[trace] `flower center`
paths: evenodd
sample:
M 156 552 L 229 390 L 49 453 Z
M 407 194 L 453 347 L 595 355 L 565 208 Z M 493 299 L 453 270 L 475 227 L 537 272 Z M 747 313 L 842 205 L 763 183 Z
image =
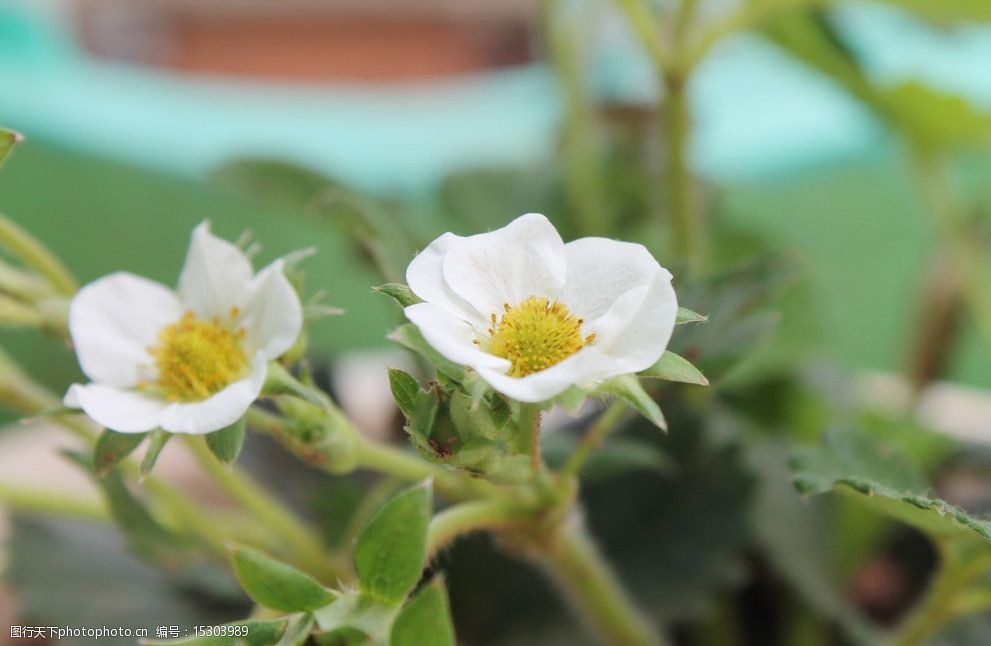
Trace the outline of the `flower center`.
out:
M 155 385 L 169 401 L 194 401 L 204 399 L 216 393 L 245 374 L 248 362 L 240 342 L 244 334 L 243 328 L 235 331 L 222 325 L 219 319 L 215 318 L 211 321 L 200 320 L 191 312 L 187 312 L 176 322 L 166 327 L 160 332 L 157 345 L 148 350 L 155 360 L 158 371 L 158 378 Z M 235 319 L 238 313 L 235 307 L 231 312 L 231 318 Z
M 560 362 L 596 340 L 594 334 L 583 338 L 581 331 L 583 320 L 574 316 L 565 304 L 542 297 L 531 296 L 515 307 L 504 304 L 504 313 L 498 321 L 495 314 L 491 315 L 492 326 L 487 330 L 490 337 L 488 352 L 507 359 L 511 362 L 509 376 L 522 377 L 543 370 Z

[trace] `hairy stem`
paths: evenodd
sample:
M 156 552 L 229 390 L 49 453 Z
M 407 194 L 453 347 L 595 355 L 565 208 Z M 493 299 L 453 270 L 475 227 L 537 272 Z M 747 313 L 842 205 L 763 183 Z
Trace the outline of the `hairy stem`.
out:
M 202 467 L 231 498 L 251 514 L 264 526 L 270 528 L 285 539 L 288 544 L 299 556 L 311 573 L 328 581 L 332 581 L 348 572 L 342 558 L 339 563 L 333 563 L 324 545 L 315 532 L 286 510 L 283 504 L 271 496 L 248 476 L 233 467 L 222 464 L 212 453 L 201 436 L 186 436 L 187 444 Z M 344 572 L 339 571 L 343 565 Z
M 577 518 L 573 518 L 545 543 L 539 546 L 537 556 L 581 616 L 606 644 L 621 646 L 643 646 L 664 644 L 665 640 L 641 614 L 623 588 Z
M 607 436 L 617 428 L 627 408 L 626 402 L 622 400 L 612 402 L 588 430 L 565 465 L 558 474 L 563 477 L 577 476 L 593 451 L 601 446 Z
M 41 243 L 7 217 L 0 215 L 0 246 L 5 247 L 25 264 L 47 278 L 54 288 L 63 294 L 70 295 L 76 292 L 78 288 L 76 281 L 62 263 Z
M 889 646 L 917 646 L 926 643 L 928 639 L 951 621 L 968 610 L 966 606 L 961 606 L 958 602 L 961 597 L 966 597 L 968 586 L 991 569 L 991 556 L 984 545 L 979 545 L 975 551 L 962 554 L 951 545 L 942 545 L 940 565 L 934 574 L 926 594 L 892 635 Z
M 529 515 L 521 507 L 502 501 L 482 500 L 463 503 L 450 507 L 437 514 L 431 519 L 428 531 L 428 552 L 431 556 L 447 546 L 460 536 L 479 530 L 503 529 L 519 523 Z

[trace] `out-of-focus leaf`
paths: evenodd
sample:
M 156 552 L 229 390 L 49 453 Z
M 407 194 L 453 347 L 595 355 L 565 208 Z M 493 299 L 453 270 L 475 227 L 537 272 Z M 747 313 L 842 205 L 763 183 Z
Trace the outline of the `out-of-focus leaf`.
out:
M 23 140 L 23 137 L 18 133 L 0 128 L 0 166 L 1 168 L 6 159 L 17 145 Z
M 407 307 L 407 306 L 423 302 L 407 285 L 398 283 L 389 283 L 373 288 L 373 290 L 390 298 L 402 307 Z
M 581 470 L 582 481 L 587 482 L 607 479 L 623 473 L 635 471 L 648 471 L 667 476 L 677 473 L 678 467 L 674 460 L 660 448 L 637 438 L 611 437 L 602 448 L 592 453 Z
M 912 12 L 928 20 L 938 24 L 948 24 L 964 22 L 991 22 L 991 5 L 985 0 L 881 0 L 889 4 L 899 7 Z
M 96 477 L 90 457 L 80 453 L 66 452 L 66 455 L 93 476 L 105 499 L 112 517 L 127 537 L 130 549 L 138 556 L 163 565 L 174 567 L 187 559 L 186 549 L 187 545 L 183 539 L 161 525 L 152 515 L 142 502 L 133 495 L 126 485 L 118 470 L 111 470 L 102 477 Z
M 254 601 L 270 609 L 291 612 L 299 612 L 313 610 L 331 603 L 337 595 L 324 587 L 304 573 L 294 568 L 246 547 L 239 547 L 232 550 L 231 555 L 235 573 L 243 588 Z
M 98 438 L 94 451 L 94 466 L 96 473 L 102 477 L 119 462 L 131 454 L 147 435 L 147 433 L 119 433 L 106 428 Z
M 632 375 L 623 375 L 604 382 L 599 388 L 602 392 L 615 394 L 622 398 L 626 401 L 646 418 L 662 430 L 667 430 L 667 425 L 663 414 L 660 408 L 650 395 L 645 391 L 637 378 Z
M 747 459 L 758 481 L 754 507 L 754 526 L 757 538 L 765 554 L 785 580 L 819 613 L 842 626 L 855 643 L 866 644 L 879 642 L 879 638 L 861 613 L 843 591 L 842 578 L 837 575 L 835 564 L 828 559 L 832 541 L 842 541 L 846 537 L 836 537 L 835 525 L 830 524 L 831 515 L 823 504 L 803 500 L 788 483 L 787 449 L 768 440 L 753 440 L 747 444 Z
M 237 421 L 225 428 L 210 433 L 205 436 L 206 443 L 211 452 L 223 463 L 229 464 L 235 461 L 242 448 L 245 436 L 245 421 L 243 417 Z
M 701 371 L 684 358 L 670 351 L 665 351 L 659 360 L 652 366 L 639 374 L 644 377 L 652 377 L 672 381 L 706 386 L 710 384 Z
M 963 98 L 928 87 L 917 81 L 909 81 L 882 90 L 883 108 L 891 121 L 899 126 L 901 130 L 921 147 L 930 150 L 954 149 L 978 146 L 991 135 L 991 115 L 980 112 Z
M 401 326 L 389 334 L 388 338 L 425 358 L 439 373 L 454 381 L 459 383 L 464 380 L 464 372 L 463 368 L 455 364 L 442 356 L 429 345 L 415 325 L 409 323 Z
M 854 56 L 822 13 L 811 11 L 790 11 L 781 13 L 764 25 L 763 34 L 791 54 L 825 75 L 868 106 L 922 149 L 931 150 L 955 149 L 977 145 L 991 136 L 991 116 L 980 112 L 962 98 L 928 87 L 917 81 L 908 81 L 889 88 L 879 87 L 869 79 Z M 928 0 L 920 0 L 919 5 L 928 4 Z M 900 5 L 904 0 L 890 0 Z M 958 4 L 952 0 L 941 4 Z M 904 4 L 910 4 L 915 0 L 907 0 Z M 991 16 L 991 9 L 985 11 Z
M 279 618 L 268 620 L 246 620 L 224 624 L 214 628 L 220 628 L 224 626 L 246 628 L 246 633 L 239 636 L 193 636 L 176 639 L 143 639 L 139 642 L 144 646 L 236 646 L 240 645 L 255 646 L 270 646 L 280 641 L 286 631 L 289 618 Z
M 407 420 L 413 420 L 417 396 L 420 386 L 417 380 L 407 372 L 397 369 L 390 368 L 388 371 L 390 388 L 394 399 Z
M 357 538 L 354 551 L 354 557 L 361 589 L 386 604 L 395 605 L 401 603 L 420 578 L 427 556 L 427 528 L 431 513 L 432 490 L 429 481 L 405 490 L 385 503 L 369 520 Z
M 451 619 L 447 594 L 442 581 L 434 580 L 409 601 L 395 620 L 391 633 L 391 645 L 396 646 L 453 646 L 455 642 L 454 630 Z
M 193 561 L 178 570 L 162 568 L 140 560 L 125 549 L 124 537 L 117 527 L 86 522 L 11 515 L 10 531 L 5 545 L 6 567 L 3 582 L 15 591 L 20 609 L 18 618 L 39 626 L 92 626 L 115 625 L 137 627 L 214 625 L 246 616 L 252 607 L 229 573 L 207 561 Z M 135 638 L 106 636 L 97 642 L 106 646 L 134 646 Z M 85 643 L 97 643 L 84 638 Z
M 161 429 L 156 429 L 150 433 L 149 445 L 139 467 L 140 473 L 142 478 L 151 472 L 161 452 L 165 445 L 171 437 L 171 434 Z
M 991 543 L 991 521 L 981 520 L 942 500 L 924 495 L 929 486 L 923 474 L 891 446 L 864 434 L 846 430 L 831 430 L 824 435 L 822 447 L 800 451 L 793 460 L 793 481 L 799 491 L 806 494 L 817 494 L 837 489 L 862 494 L 865 503 L 885 514 L 914 526 L 932 536 L 971 536 L 975 533 Z

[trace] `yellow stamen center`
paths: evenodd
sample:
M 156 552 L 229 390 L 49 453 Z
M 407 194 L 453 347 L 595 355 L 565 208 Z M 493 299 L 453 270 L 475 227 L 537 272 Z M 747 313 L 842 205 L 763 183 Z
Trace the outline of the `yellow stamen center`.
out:
M 493 354 L 508 359 L 512 364 L 508 374 L 514 377 L 522 377 L 545 369 L 556 364 L 579 351 L 583 347 L 594 342 L 596 335 L 582 336 L 581 327 L 583 320 L 574 316 L 565 304 L 542 297 L 531 296 L 513 308 L 504 303 L 504 312 L 501 318 L 491 315 L 492 326 L 488 330 L 489 338 L 488 351 Z
M 166 399 L 173 401 L 194 401 L 207 398 L 243 376 L 247 372 L 248 362 L 241 345 L 244 330 L 223 326 L 217 317 L 211 321 L 200 320 L 191 312 L 187 312 L 176 322 L 166 327 L 160 332 L 157 345 L 148 350 L 155 360 L 158 371 L 158 378 L 155 384 Z M 235 308 L 231 313 L 232 320 L 236 318 L 238 313 Z

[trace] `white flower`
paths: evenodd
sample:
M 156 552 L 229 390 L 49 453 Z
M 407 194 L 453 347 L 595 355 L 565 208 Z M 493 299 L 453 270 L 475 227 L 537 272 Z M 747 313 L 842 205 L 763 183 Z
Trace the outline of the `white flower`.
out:
M 124 433 L 146 432 L 158 427 L 173 433 L 204 434 L 226 427 L 239 419 L 259 394 L 265 380 L 268 362 L 284 353 L 294 344 L 302 325 L 301 305 L 278 260 L 254 275 L 250 261 L 238 247 L 211 234 L 206 221 L 194 229 L 177 291 L 131 273 L 118 272 L 82 287 L 70 304 L 69 327 L 80 365 L 92 383 L 71 386 L 65 397 L 65 405 L 82 408 L 88 416 L 107 428 Z
M 405 307 L 406 316 L 417 326 L 428 343 L 449 360 L 474 369 L 492 388 L 517 401 L 535 403 L 549 400 L 574 385 L 587 388 L 609 378 L 643 370 L 654 364 L 664 352 L 673 330 L 678 307 L 669 272 L 661 266 L 642 245 L 595 237 L 583 238 L 565 244 L 551 223 L 541 214 L 525 214 L 498 231 L 466 237 L 447 233 L 434 240 L 406 269 L 410 289 L 425 302 Z

